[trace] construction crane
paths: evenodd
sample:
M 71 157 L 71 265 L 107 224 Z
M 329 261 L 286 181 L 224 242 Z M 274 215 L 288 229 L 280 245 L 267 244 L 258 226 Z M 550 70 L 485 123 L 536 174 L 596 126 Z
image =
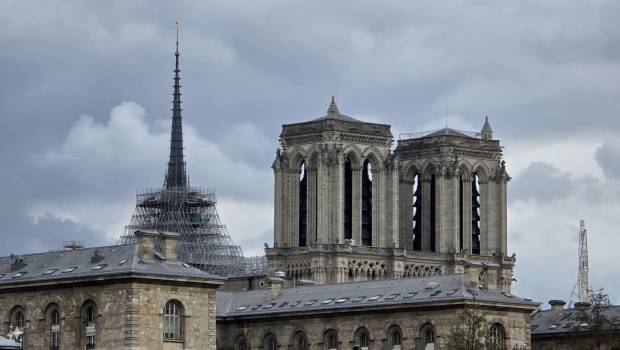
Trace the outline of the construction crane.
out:
M 575 298 L 580 302 L 590 302 L 589 268 L 588 260 L 587 231 L 585 227 L 585 220 L 580 220 L 579 242 L 578 249 L 578 277 L 577 282 L 572 292 L 569 305 L 572 305 Z

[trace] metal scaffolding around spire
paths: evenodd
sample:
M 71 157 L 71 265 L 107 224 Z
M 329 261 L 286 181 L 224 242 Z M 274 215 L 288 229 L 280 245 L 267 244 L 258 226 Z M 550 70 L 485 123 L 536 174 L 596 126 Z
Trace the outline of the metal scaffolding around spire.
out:
M 266 269 L 263 262 L 265 257 L 245 259 L 241 247 L 234 244 L 227 232 L 226 226 L 221 223 L 216 207 L 216 197 L 214 191 L 190 186 L 187 174 L 184 156 L 181 107 L 179 52 L 179 24 L 177 19 L 177 38 L 176 42 L 171 136 L 170 141 L 170 153 L 164 183 L 161 189 L 148 189 L 136 195 L 136 207 L 130 223 L 126 227 L 120 243 L 123 244 L 135 242 L 134 231 L 139 230 L 150 230 L 162 232 L 175 232 L 180 234 L 177 252 L 179 260 L 193 265 L 205 271 L 225 276 L 234 276 L 263 273 Z

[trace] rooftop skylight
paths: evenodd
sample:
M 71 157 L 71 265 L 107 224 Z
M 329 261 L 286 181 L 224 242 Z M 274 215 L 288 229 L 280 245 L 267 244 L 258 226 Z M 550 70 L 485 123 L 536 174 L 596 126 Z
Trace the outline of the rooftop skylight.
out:
M 455 294 L 458 290 L 459 289 L 455 289 L 451 290 L 445 294 L 449 296 Z
M 106 264 L 100 264 L 92 268 L 92 270 L 100 270 L 106 267 L 108 265 Z
M 392 300 L 398 297 L 399 296 L 401 295 L 399 294 L 391 294 L 387 296 L 386 295 L 385 300 Z
M 58 269 L 54 268 L 50 269 L 49 269 L 45 271 L 41 274 L 46 275 L 47 275 L 55 273 Z
M 412 298 L 418 294 L 418 292 L 410 292 L 406 294 L 403 298 Z
M 333 301 L 335 300 L 333 299 L 326 299 L 322 301 L 321 304 L 328 304 L 332 302 Z
M 72 272 L 78 268 L 79 267 L 69 267 L 65 269 L 61 272 L 63 273 L 67 273 Z
M 433 292 L 429 295 L 432 296 L 436 296 L 441 293 L 441 290 L 437 290 Z
M 365 299 L 367 297 L 365 296 L 359 296 L 357 297 L 356 297 L 352 299 L 351 298 L 351 302 L 359 302 Z
M 309 306 L 314 304 L 318 301 L 316 300 L 312 300 L 308 301 L 303 305 L 308 306 Z
M 240 306 L 236 308 L 236 311 L 242 311 L 248 308 L 250 306 L 246 305 L 244 306 Z
M 379 299 L 379 297 L 380 299 L 382 295 L 377 295 L 373 296 L 369 298 L 368 297 L 368 301 L 375 301 Z
M 24 272 L 20 272 L 13 276 L 12 278 L 18 278 L 22 277 L 28 273 L 27 271 L 22 271 Z
M 341 298 L 336 300 L 335 302 L 338 303 L 343 303 L 347 301 L 348 299 L 349 301 L 349 297 L 344 297 L 346 298 Z
M 126 259 L 124 259 L 120 261 L 119 264 L 120 265 L 126 264 L 125 263 L 129 260 Z

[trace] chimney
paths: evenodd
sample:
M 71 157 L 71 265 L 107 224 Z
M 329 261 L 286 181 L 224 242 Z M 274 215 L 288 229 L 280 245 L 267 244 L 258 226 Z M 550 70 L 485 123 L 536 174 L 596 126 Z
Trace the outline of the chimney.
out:
M 575 309 L 580 310 L 585 310 L 592 306 L 591 305 L 591 304 L 587 302 L 576 302 L 574 305 Z
M 152 260 L 156 256 L 160 257 L 161 260 L 173 261 L 177 261 L 177 252 L 178 234 L 169 232 L 164 233 L 146 230 L 138 230 L 133 233 L 137 239 L 138 247 L 138 257 L 143 260 Z M 156 249 L 157 244 L 157 240 L 159 240 L 159 246 L 160 250 L 158 253 Z
M 551 311 L 552 317 L 554 320 L 560 318 L 561 315 L 564 310 L 564 305 L 567 303 L 563 300 L 550 300 L 549 303 L 551 306 Z
M 97 249 L 98 250 L 95 250 L 93 255 L 91 258 L 91 263 L 97 263 L 104 259 L 104 256 L 99 253 L 101 252 Z
M 277 297 L 281 292 L 284 281 L 285 273 L 281 271 L 279 271 L 274 274 L 274 276 L 269 276 L 267 279 L 267 287 L 270 291 L 270 299 L 273 299 Z

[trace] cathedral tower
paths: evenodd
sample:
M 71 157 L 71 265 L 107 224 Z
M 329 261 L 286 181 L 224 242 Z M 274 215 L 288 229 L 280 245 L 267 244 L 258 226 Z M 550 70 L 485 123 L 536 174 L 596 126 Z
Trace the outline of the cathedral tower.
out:
M 480 133 L 467 133 L 447 128 L 433 132 L 400 137 L 395 151 L 390 150 L 393 140 L 389 125 L 364 122 L 341 114 L 333 98 L 326 115 L 308 122 L 283 125 L 278 151 L 273 166 L 275 178 L 275 197 L 274 246 L 266 250 L 270 272 L 283 271 L 291 283 L 334 283 L 374 279 L 397 278 L 452 273 L 465 273 L 484 286 L 510 291 L 514 257 L 507 257 L 506 232 L 506 187 L 509 177 L 506 172 L 499 141 L 492 139 L 492 130 L 487 119 Z

